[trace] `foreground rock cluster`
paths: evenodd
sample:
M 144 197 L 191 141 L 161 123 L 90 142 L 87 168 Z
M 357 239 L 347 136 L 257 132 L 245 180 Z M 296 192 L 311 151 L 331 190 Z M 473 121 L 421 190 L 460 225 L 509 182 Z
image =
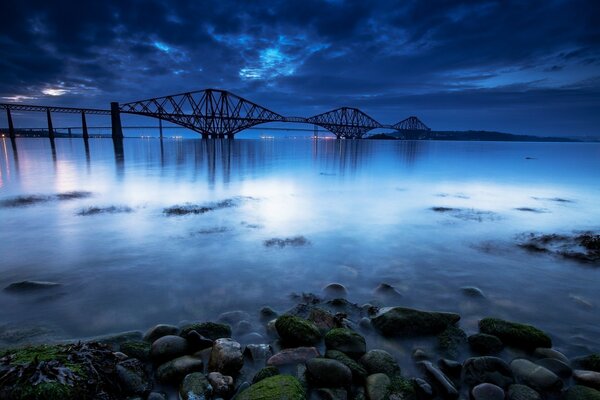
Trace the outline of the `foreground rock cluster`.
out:
M 154 400 L 178 398 L 184 400 L 213 399 L 260 400 L 283 399 L 320 399 L 417 400 L 421 399 L 528 400 L 545 399 L 600 400 L 600 354 L 590 354 L 571 360 L 552 348 L 552 340 L 546 333 L 532 326 L 493 318 L 479 320 L 479 331 L 469 336 L 459 327 L 460 316 L 454 313 L 425 311 L 402 307 L 379 308 L 369 304 L 359 306 L 339 297 L 326 301 L 313 296 L 302 296 L 302 302 L 281 315 L 266 306 L 254 317 L 240 310 L 223 314 L 214 322 L 196 322 L 179 326 L 160 324 L 145 332 L 130 332 L 84 343 L 47 345 L 6 350 L 0 361 L 0 399 L 66 399 L 119 399 Z M 414 347 L 410 357 L 414 369 L 410 375 L 402 371 L 397 359 L 387 350 L 367 347 L 366 331 L 397 343 L 412 338 L 430 338 L 437 343 L 436 352 Z M 340 285 L 330 285 L 329 293 L 344 295 L 344 288 Z M 393 288 L 382 286 L 379 290 L 393 292 Z M 260 328 L 252 324 L 251 320 L 260 321 Z

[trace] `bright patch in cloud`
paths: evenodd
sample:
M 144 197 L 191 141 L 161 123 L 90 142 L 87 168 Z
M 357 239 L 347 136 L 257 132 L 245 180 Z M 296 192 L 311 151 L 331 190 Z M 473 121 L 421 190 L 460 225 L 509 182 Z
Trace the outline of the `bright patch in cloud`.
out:
M 64 89 L 56 88 L 46 88 L 41 90 L 44 95 L 55 96 L 60 96 L 65 94 L 68 93 L 68 90 Z
M 16 95 L 12 96 L 6 96 L 1 98 L 4 100 L 6 100 L 12 102 L 21 102 L 25 100 L 37 99 L 36 98 L 36 97 L 21 95 Z
M 164 43 L 158 41 L 154 41 L 153 44 L 156 48 L 163 52 L 167 53 L 170 51 L 170 47 Z

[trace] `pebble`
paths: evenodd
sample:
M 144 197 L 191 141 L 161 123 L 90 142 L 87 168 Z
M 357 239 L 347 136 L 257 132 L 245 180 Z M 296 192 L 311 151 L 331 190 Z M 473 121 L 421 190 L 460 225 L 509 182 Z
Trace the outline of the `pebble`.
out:
M 600 372 L 581 370 L 573 370 L 573 376 L 574 380 L 578 383 L 585 386 L 600 390 Z
M 474 400 L 504 400 L 505 394 L 503 389 L 495 385 L 488 383 L 483 383 L 474 387 L 472 391 L 472 396 Z
M 526 359 L 515 359 L 510 363 L 510 367 L 517 381 L 521 382 L 535 389 L 542 391 L 552 391 L 559 390 L 563 384 L 562 380 L 555 374 L 549 370 Z

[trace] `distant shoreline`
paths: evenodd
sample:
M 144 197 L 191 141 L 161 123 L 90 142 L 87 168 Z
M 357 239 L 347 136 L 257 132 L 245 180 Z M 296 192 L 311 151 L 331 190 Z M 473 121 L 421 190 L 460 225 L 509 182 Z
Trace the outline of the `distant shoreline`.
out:
M 469 131 L 440 131 L 397 133 L 386 133 L 371 135 L 366 139 L 401 140 L 434 140 L 457 141 L 494 141 L 517 142 L 598 142 L 598 140 L 584 140 L 572 138 L 558 137 L 543 137 L 528 135 L 520 135 L 489 131 L 477 131 L 471 130 Z

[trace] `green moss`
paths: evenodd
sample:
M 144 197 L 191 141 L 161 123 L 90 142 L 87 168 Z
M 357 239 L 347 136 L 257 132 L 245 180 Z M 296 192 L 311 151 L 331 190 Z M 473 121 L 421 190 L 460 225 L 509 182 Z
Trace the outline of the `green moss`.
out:
M 39 345 L 37 346 L 30 346 L 17 349 L 8 350 L 6 354 L 10 354 L 10 365 L 24 365 L 32 362 L 36 360 L 39 362 L 56 360 L 60 362 L 74 373 L 81 377 L 86 377 L 86 371 L 81 365 L 68 361 L 66 346 L 62 345 Z
M 394 398 L 398 398 L 404 400 L 416 400 L 416 392 L 413 383 L 409 380 L 401 376 L 397 376 L 393 378 L 392 377 L 389 389 L 390 396 L 397 396 Z
M 306 397 L 303 389 L 299 381 L 294 377 L 287 375 L 278 375 L 264 379 L 259 382 L 252 385 L 237 396 L 236 396 L 235 400 L 304 400 Z
M 295 316 L 289 315 L 283 315 L 276 319 L 275 326 L 278 334 L 282 340 L 287 345 L 297 346 L 308 345 L 314 345 L 320 341 L 321 335 L 317 327 L 311 322 Z
M 600 400 L 600 391 L 584 386 L 576 385 L 571 387 L 567 391 L 565 395 L 565 400 Z
M 180 335 L 185 338 L 190 331 L 194 330 L 204 337 L 214 340 L 221 338 L 231 338 L 232 334 L 230 325 L 217 323 L 209 322 L 205 322 L 203 323 L 195 323 L 184 326 L 181 330 Z
M 600 372 L 600 354 L 591 354 L 591 355 L 575 358 L 574 362 L 580 369 L 589 370 L 593 371 Z
M 448 326 L 456 324 L 460 319 L 460 315 L 453 313 L 424 311 L 401 307 L 395 307 L 390 309 L 385 309 L 371 320 L 373 326 L 381 333 L 386 336 L 405 336 L 428 335 L 438 334 L 446 329 Z
M 34 386 L 30 385 L 25 386 L 15 389 L 11 395 L 16 400 L 63 400 L 76 399 L 74 387 L 56 382 L 45 382 Z
M 551 348 L 552 342 L 549 336 L 542 331 L 530 325 L 506 321 L 495 318 L 484 318 L 479 323 L 480 332 L 496 336 L 505 344 L 515 347 L 531 351 L 538 347 Z
M 271 366 L 267 366 L 258 371 L 254 376 L 252 382 L 254 384 L 260 381 L 270 377 L 275 376 L 280 374 L 280 372 L 277 367 Z
M 459 356 L 459 350 L 462 345 L 466 343 L 467 339 L 466 333 L 461 329 L 455 326 L 448 326 L 438 337 L 438 347 L 445 356 L 455 359 Z
M 353 380 L 359 382 L 363 382 L 367 376 L 367 372 L 365 368 L 348 356 L 341 351 L 333 350 L 328 350 L 325 355 L 325 357 L 338 361 L 347 366 L 352 372 Z
M 329 331 L 325 336 L 325 342 L 327 349 L 340 351 L 352 357 L 359 358 L 366 352 L 366 342 L 363 336 L 349 329 L 343 328 L 337 328 Z
M 150 354 L 151 344 L 147 342 L 143 341 L 129 341 L 120 345 L 120 351 L 129 356 L 136 358 L 140 360 L 145 361 L 149 360 Z

